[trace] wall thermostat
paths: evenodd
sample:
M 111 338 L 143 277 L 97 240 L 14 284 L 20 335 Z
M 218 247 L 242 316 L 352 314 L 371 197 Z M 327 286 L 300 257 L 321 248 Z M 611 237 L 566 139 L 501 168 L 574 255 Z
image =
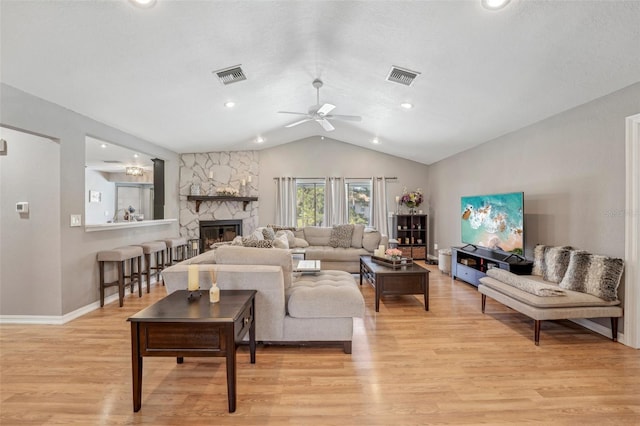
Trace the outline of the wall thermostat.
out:
M 29 203 L 27 202 L 20 202 L 16 203 L 16 212 L 23 213 L 28 213 L 29 211 Z

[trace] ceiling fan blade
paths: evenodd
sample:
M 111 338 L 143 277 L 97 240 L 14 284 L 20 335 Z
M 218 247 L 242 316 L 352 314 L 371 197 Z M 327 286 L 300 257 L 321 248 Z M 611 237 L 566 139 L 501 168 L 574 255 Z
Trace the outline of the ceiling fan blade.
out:
M 334 127 L 328 120 L 324 119 L 319 119 L 321 120 L 316 120 L 323 128 L 326 131 L 332 131 L 335 129 Z
M 349 121 L 361 121 L 363 117 L 358 116 L 348 115 L 328 115 L 324 117 L 327 119 L 335 119 Z
M 296 112 L 284 111 L 278 111 L 278 113 L 292 114 L 297 115 L 302 115 L 306 116 L 309 114 L 305 113 Z
M 317 114 L 321 116 L 325 116 L 327 114 L 335 108 L 335 105 L 325 103 L 318 109 Z
M 305 119 L 289 124 L 284 127 L 288 128 L 293 127 L 298 125 L 313 120 L 310 118 L 305 118 Z

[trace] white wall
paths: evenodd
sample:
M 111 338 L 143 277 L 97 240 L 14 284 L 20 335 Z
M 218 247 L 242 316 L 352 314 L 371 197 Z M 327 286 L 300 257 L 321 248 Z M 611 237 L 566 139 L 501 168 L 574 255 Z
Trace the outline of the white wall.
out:
M 54 138 L 60 142 L 60 164 L 58 223 L 61 239 L 61 243 L 51 250 L 60 252 L 61 284 L 61 314 L 66 314 L 97 301 L 99 297 L 98 274 L 96 253 L 100 250 L 178 235 L 178 225 L 157 226 L 122 230 L 95 232 L 85 232 L 84 227 L 69 227 L 70 214 L 84 214 L 85 208 L 85 139 L 88 135 L 148 154 L 155 157 L 165 160 L 165 218 L 178 218 L 178 155 L 170 151 L 52 103 L 28 94 L 5 84 L 0 84 L 0 96 L 1 124 Z M 3 314 L 8 315 L 13 314 L 17 315 L 30 311 L 27 298 L 11 306 L 12 311 Z M 20 277 L 8 276 L 8 280 L 18 285 Z M 109 289 L 109 294 L 117 291 L 116 287 Z M 47 315 L 48 309 L 37 315 Z
M 625 118 L 640 111 L 640 82 L 608 95 L 429 166 L 429 188 L 433 211 L 432 234 L 441 247 L 460 245 L 460 197 L 464 195 L 519 191 L 525 191 L 525 255 L 531 259 L 535 244 L 569 245 L 595 253 L 624 258 L 625 250 Z M 624 298 L 624 289 L 621 283 L 619 294 Z
M 410 191 L 418 188 L 427 189 L 427 165 L 341 142 L 327 138 L 313 137 L 260 151 L 260 180 L 259 184 L 260 204 L 260 225 L 263 226 L 275 222 L 275 203 L 276 187 L 273 178 L 282 176 L 295 177 L 321 177 L 366 178 L 375 176 L 398 177 L 397 181 L 389 183 L 387 190 L 387 204 L 390 212 L 395 212 L 395 196 L 401 194 L 404 186 Z M 428 212 L 428 199 L 420 208 Z
M 8 155 L 0 157 L 0 314 L 17 314 L 15 306 L 20 306 L 20 315 L 60 315 L 62 307 L 61 301 L 60 208 L 60 146 L 56 141 L 0 127 L 0 138 L 7 140 Z M 15 212 L 16 202 L 29 202 L 29 213 Z

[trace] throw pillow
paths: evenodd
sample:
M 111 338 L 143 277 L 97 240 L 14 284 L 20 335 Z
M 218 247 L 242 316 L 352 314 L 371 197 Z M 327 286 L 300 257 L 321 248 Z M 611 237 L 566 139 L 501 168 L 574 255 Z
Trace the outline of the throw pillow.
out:
M 266 226 L 270 228 L 271 228 L 276 232 L 281 230 L 285 230 L 296 231 L 297 228 L 295 227 L 278 225 L 272 224 L 270 224 Z
M 365 224 L 356 224 L 355 223 L 353 232 L 352 237 L 351 247 L 356 248 L 362 248 L 362 241 L 364 233 L 365 228 Z
M 571 249 L 567 247 L 551 247 L 545 250 L 544 257 L 543 279 L 550 282 L 558 283 L 562 280 L 567 270 L 569 264 Z
M 569 263 L 569 259 L 571 250 L 571 246 L 558 246 L 558 247 L 542 245 L 537 245 L 534 249 L 534 263 L 532 271 L 532 275 L 542 276 L 544 280 L 550 281 L 558 284 L 562 279 L 565 273 Z
M 272 248 L 273 244 L 271 240 L 256 240 L 247 238 L 243 238 L 242 241 L 244 247 L 266 248 Z
M 305 240 L 301 238 L 295 238 L 294 241 L 294 245 L 291 247 L 300 248 L 304 248 L 309 247 L 309 243 Z
M 245 237 L 243 237 L 243 242 L 246 238 L 246 240 L 253 240 L 255 241 L 260 240 L 264 240 L 264 237 L 261 231 L 259 230 L 254 230 L 249 236 Z
M 340 247 L 345 248 L 349 248 L 351 245 L 354 226 L 351 224 L 347 225 L 334 225 L 332 229 L 329 241 L 329 245 L 335 248 Z
M 261 229 L 263 236 L 265 240 L 272 240 L 276 237 L 276 233 L 274 232 L 273 228 L 267 227 L 265 227 Z
M 275 237 L 278 237 L 282 235 L 286 235 L 288 242 L 289 247 L 293 247 L 295 243 L 295 238 L 293 232 L 289 230 L 280 230 L 275 233 Z
M 624 268 L 624 262 L 622 259 L 590 254 L 584 251 L 572 251 L 570 257 L 569 265 L 565 275 L 559 285 L 561 288 L 588 293 L 607 301 L 613 301 L 617 300 L 617 291 Z
M 377 249 L 381 241 L 381 234 L 378 232 L 367 232 L 365 228 L 365 234 L 364 232 L 362 244 L 363 248 L 372 253 L 376 248 Z
M 279 236 L 275 237 L 272 241 L 272 243 L 274 248 L 285 249 L 289 249 L 289 245 L 288 240 L 286 234 L 282 234 Z

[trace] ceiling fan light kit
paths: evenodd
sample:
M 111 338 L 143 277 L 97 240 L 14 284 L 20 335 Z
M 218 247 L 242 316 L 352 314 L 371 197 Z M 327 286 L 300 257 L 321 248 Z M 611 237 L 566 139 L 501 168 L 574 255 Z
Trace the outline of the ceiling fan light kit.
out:
M 337 106 L 328 103 L 320 104 L 319 95 L 319 89 L 323 86 L 323 82 L 319 79 L 315 79 L 312 83 L 317 92 L 317 100 L 316 105 L 311 106 L 307 113 L 284 111 L 278 111 L 278 113 L 297 115 L 304 116 L 305 118 L 287 125 L 284 127 L 289 128 L 311 121 L 317 122 L 326 131 L 332 131 L 336 128 L 328 121 L 333 119 L 348 121 L 361 121 L 361 116 L 328 114 Z

